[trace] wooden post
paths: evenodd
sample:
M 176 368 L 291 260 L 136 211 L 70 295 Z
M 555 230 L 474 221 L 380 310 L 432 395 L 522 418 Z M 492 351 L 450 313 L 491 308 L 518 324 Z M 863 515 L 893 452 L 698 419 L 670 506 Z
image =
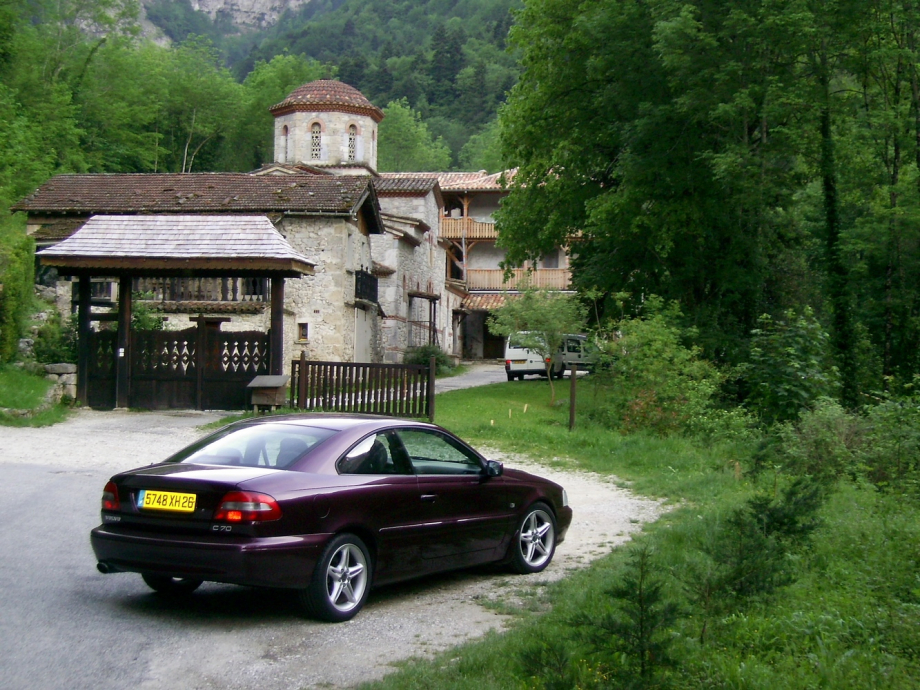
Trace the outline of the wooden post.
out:
M 297 383 L 298 389 L 298 402 L 297 407 L 300 409 L 307 409 L 307 365 L 306 352 L 301 350 L 299 372 Z M 292 383 L 292 391 L 293 389 L 293 381 Z
M 573 431 L 575 426 L 576 410 L 576 402 L 577 372 L 578 370 L 577 363 L 572 362 L 570 370 L 570 399 L 569 430 Z
M 91 326 L 91 290 L 90 277 L 86 275 L 80 275 L 78 285 L 78 338 L 77 349 L 78 369 L 77 398 L 81 404 L 88 405 L 89 370 L 91 353 L 90 348 Z
M 271 279 L 271 315 L 270 338 L 270 375 L 283 375 L 283 365 L 284 335 L 283 328 L 284 306 L 284 277 L 276 276 Z
M 429 361 L 429 373 L 427 389 L 428 415 L 429 422 L 434 423 L 435 415 L 435 387 L 436 365 L 436 358 L 432 356 Z
M 116 408 L 127 408 L 129 404 L 130 376 L 130 330 L 132 315 L 132 303 L 131 278 L 123 276 L 119 279 L 118 316 L 116 347 Z
M 197 319 L 196 344 L 195 348 L 196 354 L 195 366 L 196 378 L 196 385 L 195 402 L 196 409 L 200 410 L 204 409 L 205 404 L 204 395 L 204 384 L 205 370 L 208 360 L 208 336 L 207 329 L 208 325 L 203 313 L 199 313 Z

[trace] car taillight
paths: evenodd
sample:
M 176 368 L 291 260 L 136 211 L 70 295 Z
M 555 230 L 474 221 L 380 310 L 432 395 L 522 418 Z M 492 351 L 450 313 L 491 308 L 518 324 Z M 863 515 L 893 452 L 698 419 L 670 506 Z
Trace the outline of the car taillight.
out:
M 281 517 L 281 509 L 277 502 L 269 495 L 250 492 L 234 492 L 226 493 L 221 501 L 214 516 L 214 521 L 239 522 L 264 521 L 276 520 Z
M 114 482 L 110 481 L 105 486 L 103 492 L 101 506 L 103 510 L 120 510 L 120 504 L 117 487 Z

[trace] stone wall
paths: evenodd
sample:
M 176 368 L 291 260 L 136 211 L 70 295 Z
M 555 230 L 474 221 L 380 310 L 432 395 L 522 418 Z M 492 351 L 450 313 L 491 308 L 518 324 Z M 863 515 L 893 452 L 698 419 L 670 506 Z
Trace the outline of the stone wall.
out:
M 285 359 L 298 358 L 302 350 L 310 360 L 353 362 L 355 348 L 355 270 L 371 270 L 372 263 L 369 238 L 359 230 L 356 222 L 340 218 L 289 217 L 284 218 L 279 229 L 294 249 L 316 264 L 314 275 L 296 279 L 287 279 L 285 287 Z M 307 340 L 298 339 L 298 326 L 301 322 L 307 324 L 309 331 Z

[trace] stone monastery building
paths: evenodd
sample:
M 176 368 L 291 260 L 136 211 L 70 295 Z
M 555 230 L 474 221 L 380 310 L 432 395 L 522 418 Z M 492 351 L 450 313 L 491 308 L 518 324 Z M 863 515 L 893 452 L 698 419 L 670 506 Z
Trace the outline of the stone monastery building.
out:
M 529 268 L 532 285 L 564 290 L 569 282 L 564 251 L 525 269 L 507 284 L 499 267 L 504 252 L 496 248 L 493 214 L 504 194 L 500 176 L 485 173 L 377 173 L 378 125 L 385 115 L 356 89 L 334 79 L 307 83 L 270 109 L 274 116 L 274 161 L 251 173 L 57 175 L 13 208 L 28 213 L 28 232 L 35 237 L 47 282 L 56 281 L 60 308 L 70 314 L 83 294 L 93 332 L 127 291 L 167 318 L 168 331 L 185 333 L 206 323 L 212 333 L 272 333 L 271 352 L 252 338 L 232 342 L 225 337 L 214 355 L 239 366 L 262 362 L 269 357 L 287 363 L 303 354 L 312 361 L 400 362 L 410 347 L 434 344 L 457 358 L 501 357 L 500 341 L 488 335 L 484 315 L 500 303 Z M 178 338 L 170 346 L 175 367 L 182 364 L 182 348 L 192 346 Z M 156 353 L 138 353 L 140 340 L 132 340 L 133 355 L 147 363 Z

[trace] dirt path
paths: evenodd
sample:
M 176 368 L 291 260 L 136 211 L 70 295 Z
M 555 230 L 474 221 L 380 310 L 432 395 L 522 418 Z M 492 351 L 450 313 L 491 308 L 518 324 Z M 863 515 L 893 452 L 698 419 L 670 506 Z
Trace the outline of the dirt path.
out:
M 237 618 L 222 614 L 220 626 L 206 616 L 185 625 L 174 641 L 151 648 L 143 661 L 148 669 L 142 690 L 166 688 L 208 688 L 245 689 L 261 687 L 347 687 L 385 675 L 396 661 L 430 654 L 503 627 L 508 619 L 483 603 L 487 598 L 512 603 L 524 592 L 539 590 L 539 583 L 564 577 L 569 570 L 581 568 L 607 552 L 660 513 L 660 505 L 617 487 L 610 479 L 587 473 L 544 468 L 524 458 L 487 451 L 489 457 L 545 476 L 565 486 L 574 512 L 574 521 L 552 564 L 541 574 L 525 577 L 485 571 L 466 571 L 376 590 L 365 609 L 355 620 L 339 625 L 320 624 L 286 612 L 286 601 L 277 594 L 207 583 L 196 595 L 204 610 L 228 600 L 250 612 Z M 3 463 L 50 464 L 99 474 L 100 482 L 114 472 L 158 461 L 202 434 L 198 427 L 218 417 L 214 414 L 193 412 L 139 413 L 80 411 L 65 423 L 44 429 L 0 428 L 0 472 Z M 269 617 L 250 614 L 265 604 L 273 612 Z

